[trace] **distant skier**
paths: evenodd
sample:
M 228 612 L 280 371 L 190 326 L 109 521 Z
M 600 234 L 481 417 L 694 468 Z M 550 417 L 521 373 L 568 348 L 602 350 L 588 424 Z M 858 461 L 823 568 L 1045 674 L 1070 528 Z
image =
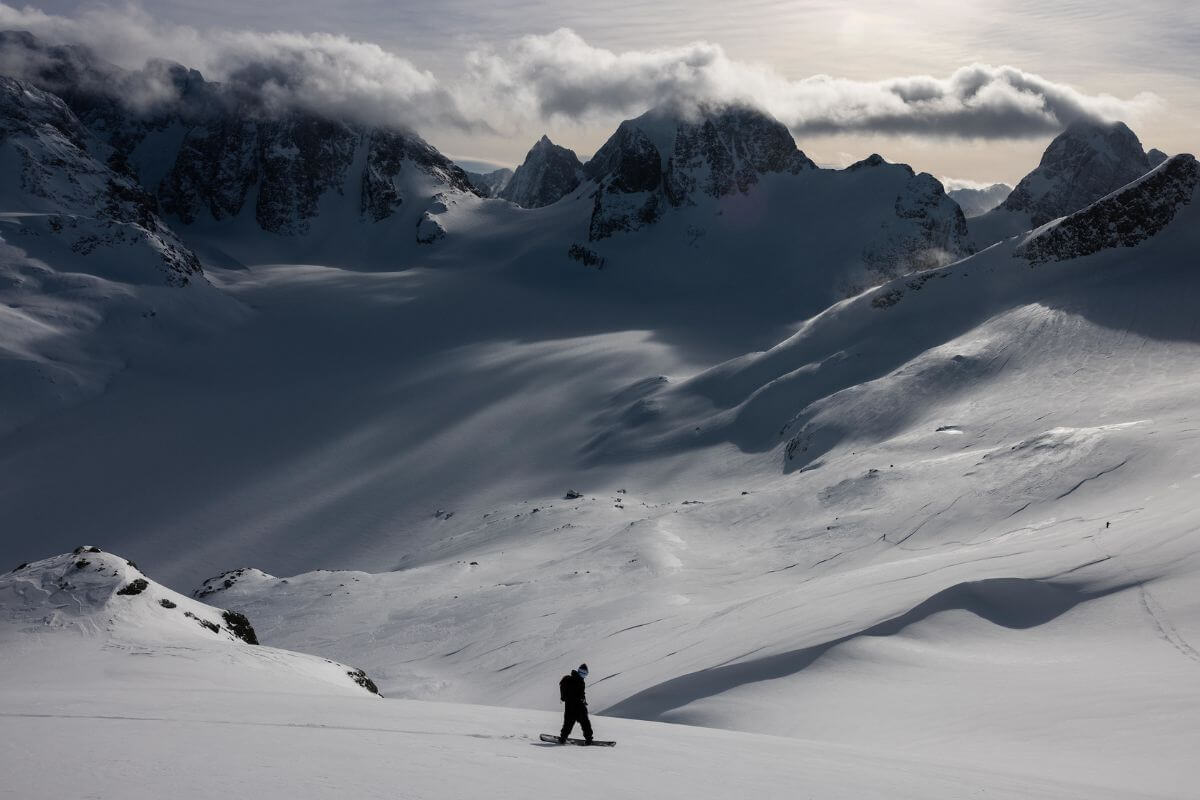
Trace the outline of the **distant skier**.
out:
M 564 722 L 559 738 L 559 744 L 565 744 L 576 722 L 578 722 L 583 732 L 586 743 L 590 745 L 593 739 L 593 732 L 588 716 L 585 688 L 585 679 L 588 674 L 588 668 L 585 662 L 560 680 L 560 699 L 564 704 Z

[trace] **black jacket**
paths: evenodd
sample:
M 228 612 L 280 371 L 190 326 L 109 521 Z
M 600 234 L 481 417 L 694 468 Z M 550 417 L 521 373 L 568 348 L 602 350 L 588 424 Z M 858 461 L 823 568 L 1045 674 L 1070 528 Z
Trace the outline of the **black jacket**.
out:
M 560 700 L 569 705 L 579 705 L 586 706 L 585 685 L 583 677 L 579 675 L 578 671 L 573 670 L 570 675 L 564 676 L 560 681 Z

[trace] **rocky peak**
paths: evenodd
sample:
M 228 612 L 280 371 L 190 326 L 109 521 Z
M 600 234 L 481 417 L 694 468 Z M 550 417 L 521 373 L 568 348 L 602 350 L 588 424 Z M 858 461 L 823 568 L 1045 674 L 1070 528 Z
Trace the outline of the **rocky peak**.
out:
M 1166 160 L 1144 176 L 1088 206 L 1033 233 L 1014 250 L 1014 255 L 1025 258 L 1033 265 L 1081 257 L 1105 249 L 1134 246 L 1158 233 L 1175 219 L 1180 210 L 1195 199 L 1200 183 L 1200 167 L 1193 155 L 1181 154 Z
M 127 282 L 186 286 L 193 279 L 203 280 L 198 259 L 158 217 L 156 199 L 134 180 L 110 168 L 99 145 L 92 152 L 87 131 L 62 98 L 19 80 L 0 76 L 0 159 L 17 169 L 3 188 L 7 212 L 19 212 L 19 225 L 5 232 L 5 238 L 36 256 L 62 242 L 78 261 L 71 266 L 77 270 Z
M 515 171 L 505 187 L 497 195 L 525 208 L 536 208 L 552 204 L 571 192 L 578 186 L 582 178 L 582 164 L 572 150 L 554 144 L 547 136 L 543 135 L 530 150 L 522 164 Z
M 15 134 L 35 135 L 41 131 L 52 131 L 72 145 L 81 149 L 86 149 L 86 130 L 62 99 L 53 94 L 41 90 L 23 81 L 0 75 L 0 142 Z
M 78 48 L 46 46 L 29 33 L 0 33 L 0 65 L 22 64 L 34 83 L 59 92 L 91 139 L 108 150 L 109 167 L 142 186 L 162 210 L 186 225 L 205 217 L 217 220 L 248 214 L 263 230 L 284 235 L 305 235 L 323 209 L 333 207 L 324 198 L 339 196 L 356 207 L 364 223 L 373 224 L 394 216 L 403 206 L 411 224 L 416 224 L 429 198 L 442 191 L 476 194 L 467 174 L 413 132 L 400 127 L 372 126 L 300 111 L 266 114 L 251 90 L 270 76 L 248 74 L 254 70 L 243 70 L 229 85 L 207 81 L 199 72 L 169 61 L 150 61 L 143 70 L 123 71 Z
M 786 127 L 760 110 L 742 106 L 702 106 L 684 111 L 674 107 L 658 107 L 633 120 L 624 121 L 584 168 L 585 175 L 599 184 L 590 233 L 592 241 L 620 230 L 633 230 L 656 220 L 666 206 L 694 205 L 702 197 L 719 198 L 735 193 L 747 193 L 766 173 L 797 173 L 816 166 L 799 150 Z
M 851 164 L 844 169 L 848 172 L 855 172 L 864 169 L 877 167 L 889 164 L 881 155 L 874 153 L 866 158 Z M 906 167 L 911 174 L 913 170 L 907 165 L 899 165 Z
M 1123 123 L 1082 120 L 1073 123 L 1049 144 L 1038 167 L 1021 181 L 1001 206 L 1008 211 L 1027 213 L 1034 227 L 1078 210 L 1147 173 L 1153 166 L 1136 135 Z

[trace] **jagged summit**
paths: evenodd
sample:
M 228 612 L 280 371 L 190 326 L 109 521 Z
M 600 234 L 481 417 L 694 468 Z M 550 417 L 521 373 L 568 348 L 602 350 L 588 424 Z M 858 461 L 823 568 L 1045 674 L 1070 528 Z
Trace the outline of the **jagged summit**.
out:
M 1002 205 L 1007 210 L 1029 213 L 1032 226 L 1039 226 L 1051 220 L 1077 210 L 1147 173 L 1153 166 L 1136 134 L 1122 122 L 1109 123 L 1081 120 L 1073 123 L 1050 143 L 1037 169 L 1022 179 Z
M 21 80 L 0 76 L 0 160 L 13 170 L 0 190 L 0 215 L 5 239 L 42 258 L 69 259 L 79 271 L 132 284 L 184 286 L 195 280 L 204 282 L 198 259 L 159 218 L 156 200 L 133 179 L 112 169 L 115 154 L 92 142 L 90 133 L 62 99 Z
M 498 196 L 511 201 L 525 208 L 538 208 L 554 203 L 574 190 L 581 183 L 583 166 L 573 151 L 555 144 L 544 134 L 534 145 Z
M 585 175 L 599 184 L 589 237 L 595 241 L 619 230 L 634 230 L 657 219 L 668 206 L 694 205 L 700 197 L 720 198 L 735 193 L 745 193 L 767 173 L 797 173 L 817 167 L 797 147 L 786 126 L 764 112 L 745 106 L 702 106 L 684 111 L 676 106 L 655 107 L 636 119 L 624 121 L 584 168 Z
M 1035 264 L 1081 257 L 1106 249 L 1135 246 L 1156 234 L 1173 221 L 1181 208 L 1192 203 L 1200 183 L 1200 168 L 1192 154 L 1181 154 L 1162 162 L 1147 174 L 1079 211 L 1049 223 L 1033 233 L 1015 249 L 1015 253 Z
M 243 220 L 263 231 L 284 236 L 320 236 L 322 227 L 363 224 L 372 235 L 416 242 L 437 195 L 463 196 L 479 194 L 464 171 L 406 127 L 373 125 L 297 110 L 267 113 L 254 87 L 270 77 L 242 71 L 230 85 L 208 81 L 197 71 L 169 61 L 150 61 L 142 70 L 126 71 L 101 61 L 82 48 L 49 46 L 24 32 L 0 33 L 0 65 L 11 65 L 35 85 L 62 98 L 97 144 L 109 150 L 108 163 L 151 195 L 161 213 L 185 226 Z
M 1005 238 L 1040 226 L 1052 220 L 1077 211 L 1149 172 L 1160 160 L 1147 154 L 1135 133 L 1125 123 L 1078 119 L 1051 141 L 1044 153 L 1038 167 L 1023 178 L 999 207 L 972 220 L 971 230 L 976 246 L 983 247 Z
M 845 167 L 845 171 L 852 172 L 867 168 L 876 167 L 891 163 L 882 156 L 876 153 L 866 158 Z M 906 164 L 896 164 L 906 169 L 910 174 L 914 174 L 912 168 Z

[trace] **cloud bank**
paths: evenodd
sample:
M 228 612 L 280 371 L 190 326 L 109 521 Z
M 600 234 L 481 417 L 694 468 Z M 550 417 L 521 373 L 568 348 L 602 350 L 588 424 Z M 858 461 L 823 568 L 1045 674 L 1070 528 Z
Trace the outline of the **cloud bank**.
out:
M 467 58 L 472 85 L 505 98 L 512 112 L 527 117 L 583 119 L 632 113 L 663 102 L 698 103 L 746 103 L 763 107 L 799 134 L 872 133 L 991 139 L 1035 137 L 1057 132 L 1077 119 L 1138 119 L 1161 102 L 1150 92 L 1125 100 L 1109 95 L 1091 95 L 1013 67 L 976 64 L 960 68 L 948 77 L 912 76 L 865 83 L 822 75 L 790 81 L 767 66 L 731 60 L 719 45 L 699 42 L 678 48 L 618 53 L 591 46 L 571 30 L 562 29 L 547 35 L 522 37 L 503 50 L 476 51 Z
M 19 9 L 0 2 L 0 30 L 26 30 L 47 43 L 83 46 L 100 58 L 137 73 L 126 76 L 122 90 L 134 88 L 135 105 L 169 102 L 180 91 L 157 60 L 169 60 L 200 71 L 206 79 L 225 83 L 242 99 L 252 100 L 270 114 L 297 108 L 339 118 L 416 127 L 451 126 L 470 129 L 481 121 L 462 113 L 450 91 L 431 73 L 378 46 L 334 34 L 266 33 L 220 30 L 203 31 L 187 26 L 161 24 L 137 7 L 87 9 L 75 17 L 52 16 L 30 7 Z M 0 61 L 0 68 L 15 72 L 20 67 L 9 60 Z
M 0 29 L 27 30 L 50 42 L 82 45 L 125 68 L 138 68 L 149 59 L 166 58 L 199 69 L 208 79 L 225 82 L 269 111 L 300 109 L 351 119 L 427 128 L 449 127 L 510 133 L 550 119 L 603 125 L 660 104 L 742 103 L 761 107 L 789 126 L 796 135 L 862 133 L 950 138 L 1015 139 L 1046 136 L 1081 118 L 1137 120 L 1162 104 L 1151 92 L 1124 99 L 1105 94 L 1089 94 L 1013 67 L 977 64 L 961 67 L 946 77 L 914 76 L 867 82 L 819 75 L 799 80 L 787 79 L 768 66 L 730 59 L 719 45 L 702 41 L 676 48 L 616 52 L 592 46 L 568 28 L 469 52 L 462 75 L 445 80 L 378 46 L 334 34 L 205 30 L 161 23 L 134 7 L 91 9 L 71 18 L 0 4 Z M 179 87 L 143 69 L 138 97 L 149 103 L 167 101 Z M 9 72 L 21 65 L 1 64 Z

